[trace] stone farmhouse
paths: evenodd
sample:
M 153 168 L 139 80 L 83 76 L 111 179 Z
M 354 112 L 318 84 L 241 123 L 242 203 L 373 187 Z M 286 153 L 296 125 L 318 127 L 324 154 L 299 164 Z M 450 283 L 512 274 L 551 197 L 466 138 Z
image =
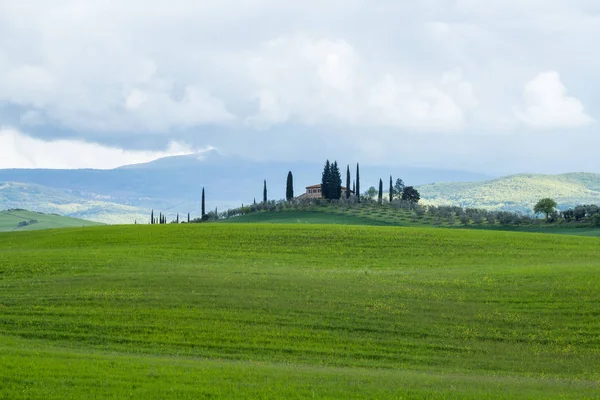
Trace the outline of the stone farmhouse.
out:
M 301 195 L 297 197 L 298 199 L 309 198 L 322 198 L 321 184 L 317 184 L 315 185 L 307 186 L 306 188 L 306 192 Z M 341 198 L 345 198 L 346 194 L 346 187 L 342 185 L 341 190 Z M 351 191 L 350 191 L 352 196 L 353 192 Z

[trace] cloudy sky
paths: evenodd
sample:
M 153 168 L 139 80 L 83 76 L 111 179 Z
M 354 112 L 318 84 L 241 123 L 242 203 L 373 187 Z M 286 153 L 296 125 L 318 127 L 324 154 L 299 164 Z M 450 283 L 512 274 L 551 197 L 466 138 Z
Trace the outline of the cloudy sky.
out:
M 5 0 L 0 2 L 0 168 L 23 167 L 72 168 L 88 167 L 105 168 L 214 147 L 224 153 L 266 160 L 320 161 L 327 156 L 366 164 L 431 166 L 491 173 L 591 171 L 600 173 L 600 56 L 596 50 L 600 34 L 600 3 L 596 0 L 383 0 L 330 0 L 285 2 L 277 0 L 121 0 Z

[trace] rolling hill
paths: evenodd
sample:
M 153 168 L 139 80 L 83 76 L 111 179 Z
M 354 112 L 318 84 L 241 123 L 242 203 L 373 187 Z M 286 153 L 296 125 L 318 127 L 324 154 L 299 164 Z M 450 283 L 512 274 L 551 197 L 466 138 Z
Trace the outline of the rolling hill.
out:
M 137 220 L 147 222 L 149 210 L 140 207 L 136 207 L 126 204 L 121 204 L 111 201 L 107 197 L 98 194 L 82 192 L 73 190 L 59 189 L 30 183 L 0 182 L 0 209 L 20 209 L 35 210 L 43 213 L 64 215 L 69 217 L 104 223 L 133 223 Z
M 558 175 L 522 174 L 498 178 L 491 180 L 476 182 L 470 182 L 436 183 L 418 186 L 423 204 L 442 205 L 458 205 L 464 207 L 482 208 L 492 210 L 516 211 L 528 214 L 532 212 L 533 205 L 541 198 L 550 197 L 556 200 L 560 209 L 565 209 L 582 204 L 600 204 L 600 174 L 586 173 L 569 173 Z
M 0 232 L 37 230 L 54 228 L 75 227 L 82 227 L 100 225 L 102 224 L 95 222 L 53 214 L 46 214 L 38 212 L 11 209 L 13 210 L 8 210 L 0 211 Z
M 280 199 L 285 197 L 285 184 L 288 171 L 293 171 L 296 193 L 303 192 L 305 186 L 320 182 L 322 167 L 321 163 L 297 162 L 275 162 L 257 161 L 221 154 L 215 151 L 205 153 L 162 158 L 149 163 L 124 166 L 110 170 L 79 169 L 75 170 L 31 169 L 0 169 L 0 208 L 24 208 L 64 214 L 109 223 L 133 223 L 134 219 L 147 219 L 151 209 L 166 213 L 170 219 L 174 219 L 176 213 L 197 215 L 201 213 L 201 200 L 202 187 L 206 189 L 207 209 L 212 210 L 217 207 L 221 210 L 247 204 L 262 197 L 263 179 L 268 183 L 269 199 Z M 413 185 L 444 181 L 468 181 L 488 179 L 486 175 L 470 172 L 411 167 L 399 167 L 395 168 L 361 165 L 361 181 L 364 188 L 377 184 L 380 176 L 401 176 L 407 183 Z

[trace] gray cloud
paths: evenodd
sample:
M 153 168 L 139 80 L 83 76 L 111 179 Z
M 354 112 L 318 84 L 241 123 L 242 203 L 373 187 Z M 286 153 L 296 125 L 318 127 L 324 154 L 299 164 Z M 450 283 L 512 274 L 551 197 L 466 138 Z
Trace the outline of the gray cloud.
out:
M 517 168 L 550 170 L 552 162 L 544 156 L 526 154 L 504 141 L 536 142 L 540 128 L 552 128 L 557 138 L 575 138 L 595 143 L 599 85 L 594 79 L 600 60 L 591 50 L 600 34 L 600 8 L 595 2 L 559 0 L 490 0 L 431 0 L 419 2 L 340 0 L 298 2 L 225 0 L 220 2 L 177 0 L 171 2 L 131 0 L 125 2 L 61 0 L 52 2 L 25 0 L 0 4 L 0 107 L 11 111 L 0 112 L 0 124 L 48 140 L 60 137 L 128 148 L 163 150 L 173 141 L 200 147 L 214 145 L 226 152 L 242 153 L 252 158 L 285 157 L 315 159 L 338 152 L 379 163 L 419 162 L 430 165 L 500 171 Z M 568 170 L 581 167 L 582 150 L 572 156 L 561 154 L 562 169 Z M 585 164 L 585 168 L 600 171 L 599 162 Z M 558 139 L 547 153 L 561 152 Z

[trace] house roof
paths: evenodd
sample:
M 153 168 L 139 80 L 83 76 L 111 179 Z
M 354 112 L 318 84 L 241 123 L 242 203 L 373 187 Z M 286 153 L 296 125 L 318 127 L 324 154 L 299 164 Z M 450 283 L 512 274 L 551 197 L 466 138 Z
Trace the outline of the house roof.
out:
M 319 189 L 321 188 L 321 184 L 317 184 L 315 185 L 307 186 L 306 189 Z M 346 190 L 346 187 L 344 186 L 341 187 L 342 190 Z

